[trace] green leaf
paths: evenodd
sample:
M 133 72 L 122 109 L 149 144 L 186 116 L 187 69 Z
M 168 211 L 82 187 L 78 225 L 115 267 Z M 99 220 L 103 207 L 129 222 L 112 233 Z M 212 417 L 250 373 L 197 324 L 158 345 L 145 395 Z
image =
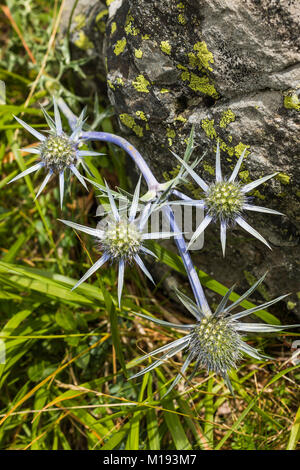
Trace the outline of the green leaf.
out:
M 300 407 L 299 407 L 297 412 L 295 418 L 290 434 L 289 441 L 288 440 L 287 450 L 295 450 L 298 442 L 300 438 Z

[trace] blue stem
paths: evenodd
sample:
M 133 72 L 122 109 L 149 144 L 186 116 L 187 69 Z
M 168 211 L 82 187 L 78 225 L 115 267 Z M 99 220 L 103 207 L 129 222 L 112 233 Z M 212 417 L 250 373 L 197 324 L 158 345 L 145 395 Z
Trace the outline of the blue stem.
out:
M 116 135 L 104 132 L 83 132 L 81 137 L 85 140 L 95 140 L 106 141 L 117 145 L 126 151 L 139 168 L 143 175 L 147 183 L 149 190 L 158 190 L 159 184 L 148 166 L 139 152 L 127 141 L 123 138 Z M 179 252 L 184 264 L 194 295 L 197 303 L 205 315 L 210 315 L 211 313 L 210 309 L 203 291 L 203 289 L 189 253 L 186 248 L 186 244 L 182 235 L 178 235 L 174 237 Z M 179 232 L 172 209 L 169 206 L 165 206 L 163 210 L 168 219 L 173 232 Z
M 148 186 L 149 190 L 159 191 L 159 184 L 149 167 L 142 156 L 133 145 L 123 138 L 113 134 L 104 132 L 82 132 L 81 137 L 82 140 L 95 140 L 113 143 L 114 144 L 120 147 L 129 155 L 139 168 L 145 179 Z M 186 244 L 183 235 L 176 235 L 174 238 L 179 252 L 184 264 L 196 301 L 204 314 L 205 315 L 210 315 L 211 311 L 208 304 L 200 281 L 190 255 L 186 248 Z M 58 99 L 57 102 L 61 110 L 68 120 L 71 128 L 73 129 L 77 120 L 76 116 L 65 103 L 63 99 Z M 165 206 L 163 209 L 173 231 L 174 232 L 180 232 L 175 220 L 174 214 L 170 206 Z M 178 196 L 183 198 L 184 195 L 178 192 Z

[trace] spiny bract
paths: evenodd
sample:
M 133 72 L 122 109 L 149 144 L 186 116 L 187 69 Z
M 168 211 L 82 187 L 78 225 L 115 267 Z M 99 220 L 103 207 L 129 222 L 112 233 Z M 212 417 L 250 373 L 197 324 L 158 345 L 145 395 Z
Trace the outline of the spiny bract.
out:
M 110 207 L 110 215 L 108 223 L 105 226 L 100 228 L 99 223 L 96 229 L 87 227 L 70 221 L 60 220 L 67 225 L 96 237 L 97 243 L 99 248 L 103 253 L 101 257 L 76 284 L 73 289 L 77 287 L 89 277 L 106 262 L 110 260 L 119 262 L 118 275 L 118 300 L 120 306 L 124 279 L 125 263 L 135 261 L 147 277 L 154 283 L 153 279 L 139 255 L 139 253 L 147 254 L 156 258 L 154 253 L 144 246 L 144 241 L 147 240 L 163 238 L 169 238 L 179 234 L 171 232 L 146 232 L 145 227 L 151 213 L 151 203 L 147 203 L 144 207 L 139 218 L 137 216 L 139 201 L 141 178 L 140 178 L 134 193 L 128 216 L 123 214 L 124 208 L 118 210 L 112 193 L 107 185 L 102 189 L 106 194 L 109 199 Z
M 229 298 L 234 288 L 229 289 L 214 312 L 209 311 L 204 313 L 203 309 L 182 293 L 177 291 L 178 297 L 191 314 L 196 318 L 196 323 L 179 325 L 160 320 L 136 312 L 136 314 L 160 325 L 186 331 L 186 335 L 140 358 L 135 362 L 140 362 L 147 358 L 165 352 L 161 357 L 138 373 L 131 377 L 131 379 L 142 375 L 157 367 L 183 350 L 187 350 L 188 355 L 181 369 L 166 394 L 180 381 L 191 362 L 195 361 L 194 370 L 189 379 L 197 372 L 198 368 L 202 366 L 208 371 L 214 372 L 222 376 L 232 392 L 232 388 L 228 374 L 232 368 L 236 368 L 244 353 L 258 360 L 268 358 L 242 340 L 242 335 L 249 332 L 276 332 L 298 325 L 272 325 L 261 323 L 247 323 L 238 321 L 240 319 L 267 307 L 283 299 L 286 295 L 281 296 L 264 304 L 230 315 L 231 310 L 235 308 L 261 284 L 265 278 L 266 274 L 236 301 L 227 306 Z
M 190 165 L 173 152 L 172 153 L 181 163 L 194 180 L 204 192 L 204 197 L 200 200 L 194 200 L 182 194 L 182 201 L 171 201 L 170 204 L 175 205 L 177 204 L 195 206 L 202 208 L 208 212 L 203 220 L 197 228 L 191 239 L 187 248 L 189 248 L 211 222 L 220 221 L 220 235 L 223 254 L 225 257 L 226 239 L 226 233 L 228 226 L 236 223 L 270 248 L 271 248 L 267 241 L 251 226 L 247 223 L 243 216 L 244 211 L 252 211 L 280 215 L 284 215 L 275 210 L 250 204 L 250 200 L 246 195 L 255 188 L 268 180 L 277 174 L 276 173 L 263 177 L 248 184 L 244 185 L 240 182 L 235 181 L 241 166 L 246 150 L 245 149 L 238 160 L 232 173 L 228 180 L 222 178 L 219 143 L 218 141 L 216 155 L 216 178 L 215 183 L 207 184 L 193 169 Z
M 83 177 L 80 173 L 77 168 L 81 164 L 88 172 L 89 170 L 84 160 L 85 156 L 103 155 L 93 151 L 82 151 L 78 149 L 80 143 L 83 141 L 80 136 L 82 132 L 82 127 L 84 123 L 84 110 L 81 114 L 74 126 L 73 133 L 69 136 L 63 132 L 61 119 L 57 104 L 53 97 L 54 111 L 54 119 L 42 108 L 46 120 L 49 126 L 48 138 L 30 126 L 22 120 L 15 116 L 15 119 L 27 130 L 40 141 L 40 145 L 36 147 L 21 149 L 29 153 L 35 154 L 40 158 L 38 162 L 15 177 L 9 183 L 17 180 L 44 167 L 48 172 L 38 191 L 36 198 L 39 196 L 53 175 L 59 175 L 60 201 L 61 209 L 63 203 L 65 178 L 64 171 L 68 168 L 76 177 L 87 190 L 87 187 Z

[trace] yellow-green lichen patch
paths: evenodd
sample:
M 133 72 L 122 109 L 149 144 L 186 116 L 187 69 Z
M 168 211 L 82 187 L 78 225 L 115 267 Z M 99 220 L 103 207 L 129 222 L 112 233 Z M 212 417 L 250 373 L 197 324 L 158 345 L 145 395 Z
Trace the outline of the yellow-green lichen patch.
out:
M 214 175 L 215 173 L 215 169 L 210 165 L 206 163 L 204 163 L 203 166 L 204 170 L 210 174 L 210 175 Z
M 300 111 L 300 101 L 297 95 L 296 94 L 292 94 L 292 95 L 284 97 L 284 107 L 288 109 L 294 109 L 298 111 Z
M 143 135 L 143 129 L 141 126 L 137 125 L 133 117 L 127 114 L 128 113 L 124 113 L 119 115 L 120 121 L 127 127 L 133 130 L 137 136 L 142 137 Z
M 183 25 L 187 24 L 185 23 L 187 22 L 185 17 L 184 14 L 180 13 L 177 18 L 179 24 Z
M 142 40 L 149 40 L 150 39 L 150 35 L 149 34 L 145 34 L 141 36 Z
M 146 121 L 147 121 L 147 117 L 145 115 L 143 111 L 136 111 L 136 114 L 141 120 Z
M 263 195 L 258 191 L 260 190 L 254 190 L 256 191 L 252 192 L 252 195 L 262 200 L 266 199 L 265 198 L 265 195 Z
M 187 67 L 181 64 L 177 64 L 176 66 L 178 69 L 187 71 L 189 69 Z
M 103 9 L 105 10 L 100 11 L 98 15 L 96 17 L 96 23 L 102 19 L 103 17 L 108 15 L 108 9 Z
M 168 145 L 171 146 L 173 145 L 173 139 L 174 139 L 176 135 L 175 130 L 174 130 L 170 128 L 169 127 L 166 131 L 166 135 L 168 139 Z
M 210 96 L 214 98 L 218 98 L 219 96 L 214 86 L 211 82 L 209 78 L 205 76 L 200 77 L 195 74 L 192 72 L 185 71 L 181 73 L 181 79 L 184 81 L 189 81 L 188 87 L 192 89 L 192 90 L 196 92 L 200 92 L 206 95 Z
M 105 21 L 99 21 L 97 24 L 98 29 L 101 33 L 105 33 L 106 28 L 106 24 Z
M 140 49 L 135 49 L 134 52 L 136 58 L 141 59 L 143 55 L 143 51 Z
M 171 53 L 171 46 L 169 42 L 170 41 L 161 41 L 160 46 L 160 48 L 165 54 L 170 55 Z
M 117 28 L 117 26 L 116 22 L 112 22 L 111 27 L 111 33 L 109 34 L 113 35 Z
M 288 310 L 292 310 L 296 308 L 295 307 L 297 306 L 297 303 L 296 302 L 288 301 L 287 304 L 287 308 Z
M 142 75 L 138 75 L 140 76 L 137 76 L 135 81 L 132 81 L 132 84 L 137 91 L 145 93 L 149 93 L 148 87 L 150 84 L 150 82 Z
M 222 116 L 219 124 L 221 128 L 226 128 L 228 124 L 234 121 L 235 121 L 235 114 L 231 111 L 233 110 L 227 109 L 229 110 L 225 110 L 222 112 Z
M 210 120 L 207 118 L 208 119 L 203 119 L 201 122 L 201 126 L 206 134 L 210 139 L 216 138 L 217 136 L 216 129 L 215 131 L 214 124 L 214 119 Z
M 279 173 L 274 177 L 281 182 L 281 183 L 286 185 L 290 183 L 290 176 L 284 173 Z
M 93 49 L 93 44 L 85 34 L 83 31 L 80 31 L 79 33 L 79 37 L 74 43 L 79 49 L 86 50 Z
M 123 52 L 126 46 L 126 38 L 121 38 L 123 39 L 118 40 L 114 46 L 114 52 L 116 56 L 117 56 Z
M 116 0 L 106 0 L 106 5 L 109 6 Z
M 76 25 L 74 29 L 74 31 L 78 31 L 85 27 L 86 25 L 86 19 L 85 15 L 81 14 L 75 16 L 74 21 Z
M 185 5 L 181 2 L 177 4 L 177 8 L 180 9 L 182 9 L 182 11 L 185 7 Z
M 189 71 L 185 70 L 187 71 L 182 72 L 181 75 L 181 79 L 184 81 L 186 81 L 190 79 L 190 75 Z
M 241 141 L 239 144 L 238 144 L 234 147 L 234 151 L 237 157 L 239 158 L 245 149 L 250 148 L 250 145 L 243 144 Z M 247 149 L 245 152 L 245 158 L 250 153 Z
M 117 84 L 120 85 L 124 85 L 124 81 L 121 77 L 117 77 L 116 80 Z
M 210 64 L 214 63 L 214 60 L 213 55 L 207 48 L 207 44 L 203 41 L 201 42 L 197 42 L 194 46 L 193 48 L 196 53 L 192 52 L 188 53 L 189 61 L 191 67 L 198 67 L 199 70 L 204 69 L 211 71 L 213 70 Z
M 166 132 L 167 137 L 173 138 L 177 135 L 176 134 L 175 130 L 168 128 Z
M 174 120 L 176 121 L 180 121 L 184 123 L 185 121 L 186 123 L 187 119 L 181 115 L 177 115 L 179 116 L 176 116 Z
M 115 87 L 109 79 L 107 81 L 108 86 L 113 90 L 115 90 Z
M 145 129 L 147 130 L 150 130 L 150 127 L 148 123 L 145 125 Z
M 131 35 L 136 36 L 140 33 L 140 30 L 134 26 L 134 20 L 133 16 L 129 13 L 127 16 L 124 29 L 127 35 Z
M 240 178 L 243 182 L 247 183 L 251 181 L 249 174 L 249 171 L 248 170 L 244 170 L 239 172 L 239 180 Z
M 163 93 L 168 93 L 171 91 L 169 89 L 163 88 L 160 90 L 160 93 L 165 94 Z

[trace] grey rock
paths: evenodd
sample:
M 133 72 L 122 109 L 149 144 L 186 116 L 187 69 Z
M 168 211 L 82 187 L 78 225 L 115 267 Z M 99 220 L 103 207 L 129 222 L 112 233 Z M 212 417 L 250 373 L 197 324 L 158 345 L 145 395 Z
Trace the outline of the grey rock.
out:
M 217 138 L 221 141 L 223 171 L 228 174 L 246 145 L 249 152 L 240 174 L 245 182 L 276 171 L 280 174 L 253 193 L 257 204 L 273 208 L 285 213 L 284 217 L 256 214 L 249 215 L 249 222 L 273 244 L 272 252 L 237 228 L 233 228 L 228 237 L 228 248 L 225 260 L 221 259 L 218 227 L 207 229 L 203 251 L 193 254 L 197 266 L 228 286 L 250 274 L 256 278 L 269 269 L 267 281 L 268 295 L 272 296 L 299 290 L 299 217 L 300 173 L 299 169 L 300 53 L 300 6 L 298 0 L 181 0 L 114 0 L 109 6 L 103 50 L 107 59 L 108 96 L 115 109 L 121 132 L 138 148 L 160 180 L 171 176 L 176 163 L 170 150 L 182 155 L 191 127 L 195 123 L 196 139 L 195 157 L 201 155 L 208 147 L 209 151 L 197 169 L 204 179 L 212 180 Z

